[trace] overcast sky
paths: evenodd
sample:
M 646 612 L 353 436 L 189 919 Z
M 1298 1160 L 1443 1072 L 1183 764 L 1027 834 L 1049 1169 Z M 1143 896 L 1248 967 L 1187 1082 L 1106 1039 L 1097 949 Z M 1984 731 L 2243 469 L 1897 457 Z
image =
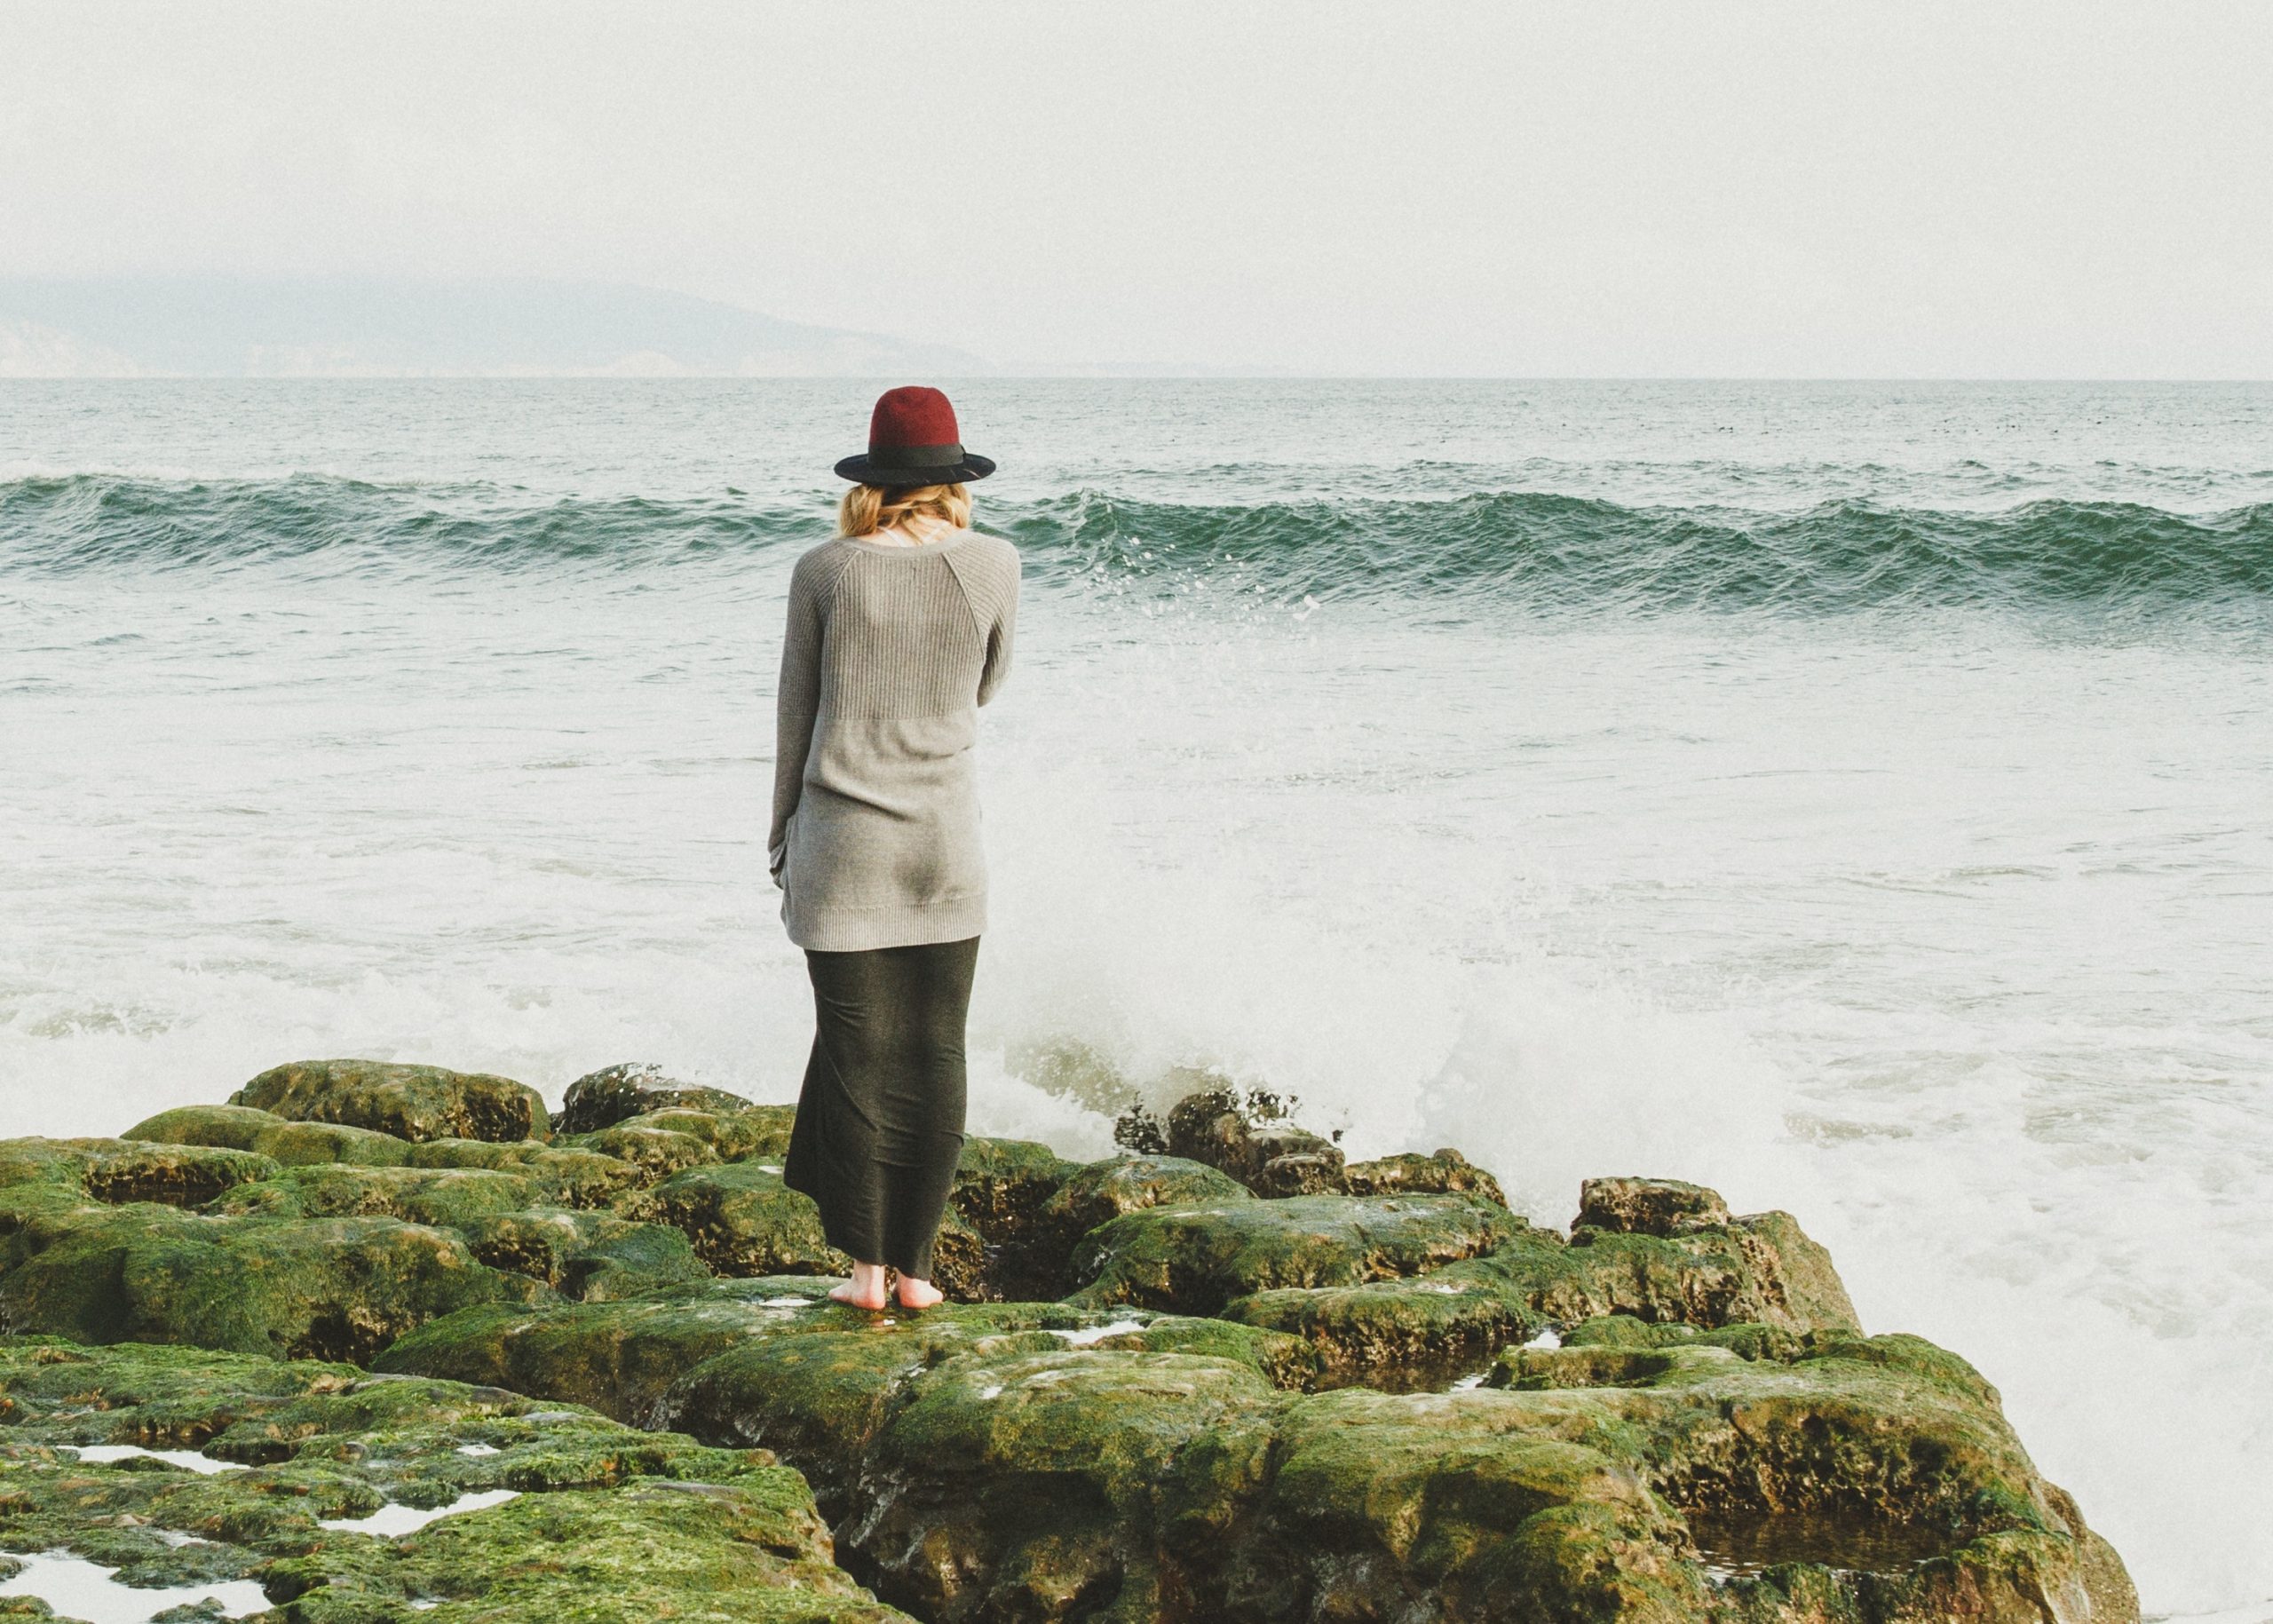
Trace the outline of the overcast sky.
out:
M 546 275 L 640 282 L 724 299 L 795 320 L 937 339 L 1007 362 L 1107 360 L 1355 372 L 1551 375 L 2273 376 L 2273 3 L 2200 0 L 2042 4 L 534 4 L 0 3 L 0 274 L 213 271 Z

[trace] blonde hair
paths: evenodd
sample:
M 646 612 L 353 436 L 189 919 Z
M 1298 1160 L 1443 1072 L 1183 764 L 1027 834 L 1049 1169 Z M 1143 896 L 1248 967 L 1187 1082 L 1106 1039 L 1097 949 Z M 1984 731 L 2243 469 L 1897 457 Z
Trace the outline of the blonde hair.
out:
M 849 537 L 869 537 L 909 518 L 931 518 L 943 520 L 956 529 L 969 528 L 973 506 L 966 485 L 954 483 L 889 488 L 866 484 L 854 485 L 845 492 L 840 503 L 838 535 Z

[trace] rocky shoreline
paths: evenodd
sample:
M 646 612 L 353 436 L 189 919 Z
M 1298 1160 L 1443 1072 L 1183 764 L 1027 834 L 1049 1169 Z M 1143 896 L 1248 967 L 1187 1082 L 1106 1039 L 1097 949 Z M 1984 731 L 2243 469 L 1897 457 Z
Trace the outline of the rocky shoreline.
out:
M 1129 1118 L 1121 1156 L 1078 1164 L 1028 1141 L 970 1140 L 938 1251 L 944 1308 L 873 1316 L 828 1303 L 820 1279 L 845 1268 L 779 1169 L 793 1113 L 621 1066 L 579 1081 L 555 1117 L 519 1082 L 423 1066 L 333 1060 L 276 1067 L 224 1104 L 169 1110 L 112 1138 L 0 1140 L 0 1582 L 25 1558 L 65 1554 L 139 1586 L 250 1583 L 293 1624 L 532 1620 L 1627 1620 L 1827 1624 L 2137 1624 L 2137 1602 L 2119 1557 L 2031 1462 L 1989 1385 L 1960 1358 L 1906 1335 L 1865 1336 L 1830 1259 L 1787 1214 L 1731 1215 L 1713 1191 L 1658 1179 L 1588 1180 L 1570 1232 L 1538 1228 L 1504 1207 L 1496 1181 L 1451 1149 L 1352 1163 L 1264 1097 L 1203 1087 L 1160 1121 Z M 0 1616 L 49 1616 L 42 1602 L 0 1595 Z

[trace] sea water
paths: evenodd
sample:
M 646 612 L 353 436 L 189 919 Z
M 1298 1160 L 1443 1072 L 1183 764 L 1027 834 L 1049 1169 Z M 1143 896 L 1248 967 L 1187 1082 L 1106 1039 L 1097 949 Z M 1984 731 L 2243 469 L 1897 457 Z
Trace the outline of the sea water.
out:
M 2263 386 L 975 381 L 954 388 L 970 445 L 1002 461 L 978 511 L 1026 560 L 1018 670 L 983 726 L 985 824 L 995 891 L 973 1012 L 973 1127 L 1104 1153 L 1113 1112 L 1199 1066 L 1291 1094 L 1356 1155 L 1458 1145 L 1540 1221 L 1568 1222 L 1584 1175 L 1637 1172 L 1709 1182 L 1741 1208 L 1788 1208 L 1833 1252 L 1869 1329 L 1921 1332 L 1982 1367 L 2037 1458 L 2126 1556 L 2156 1612 L 2273 1606 L 2273 390 Z M 833 459 L 860 447 L 873 384 L 152 382 L 0 385 L 0 1133 L 99 1134 L 292 1059 L 347 1053 L 501 1071 L 558 1092 L 583 1070 L 632 1058 L 770 1101 L 793 1097 L 810 1031 L 808 994 L 764 869 L 778 624 L 791 559 L 828 533 Z

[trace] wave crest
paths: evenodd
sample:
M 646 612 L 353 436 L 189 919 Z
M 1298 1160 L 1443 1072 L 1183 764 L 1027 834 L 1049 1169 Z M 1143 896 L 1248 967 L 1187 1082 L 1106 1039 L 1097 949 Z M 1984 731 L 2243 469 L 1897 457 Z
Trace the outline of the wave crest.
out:
M 1449 498 L 1290 501 L 1243 505 L 1149 503 L 1089 489 L 1036 501 L 989 503 L 982 522 L 1020 544 L 1035 575 L 1069 586 L 1105 579 L 1122 591 L 1256 593 L 1278 599 L 1459 599 L 1523 609 L 1760 610 L 1812 613 L 1907 607 L 2068 606 L 2174 609 L 2273 599 L 2273 503 L 2194 515 L 2127 503 L 2042 500 L 1993 512 L 1921 510 L 1839 500 L 1796 514 L 1714 507 L 1636 506 L 1548 493 L 1501 491 Z M 169 480 L 80 473 L 0 482 L 0 572 L 241 566 L 282 560 L 317 573 L 573 567 L 622 570 L 767 561 L 826 535 L 827 512 L 820 499 L 559 497 L 494 485 L 392 485 L 310 475 L 264 480 Z

